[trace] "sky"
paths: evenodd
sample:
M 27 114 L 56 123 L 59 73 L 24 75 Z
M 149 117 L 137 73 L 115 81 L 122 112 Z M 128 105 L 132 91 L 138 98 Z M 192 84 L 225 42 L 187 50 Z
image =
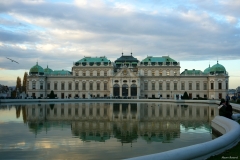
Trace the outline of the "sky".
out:
M 147 56 L 163 56 L 168 55 L 181 64 L 181 72 L 185 69 L 197 69 L 202 70 L 217 63 L 224 65 L 230 77 L 229 88 L 236 89 L 240 84 L 240 0 L 165 0 L 110 0 L 0 0 L 0 85 L 16 86 L 16 82 L 17 76 L 23 78 L 24 72 L 29 72 L 30 68 L 37 63 L 44 68 L 48 67 L 54 70 L 65 69 L 71 71 L 72 64 L 86 56 L 105 56 L 112 61 L 120 57 L 122 53 L 129 56 L 132 51 L 134 57 L 141 61 Z M 19 64 L 10 61 L 7 57 L 19 62 Z

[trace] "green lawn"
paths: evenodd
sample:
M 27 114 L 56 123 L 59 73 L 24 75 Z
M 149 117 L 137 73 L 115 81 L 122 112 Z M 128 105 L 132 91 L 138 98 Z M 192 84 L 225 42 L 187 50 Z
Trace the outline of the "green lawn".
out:
M 240 141 L 236 146 L 218 155 L 210 157 L 210 158 L 207 159 L 209 160 L 213 160 L 228 159 L 240 159 Z M 240 120 L 238 122 L 240 125 Z

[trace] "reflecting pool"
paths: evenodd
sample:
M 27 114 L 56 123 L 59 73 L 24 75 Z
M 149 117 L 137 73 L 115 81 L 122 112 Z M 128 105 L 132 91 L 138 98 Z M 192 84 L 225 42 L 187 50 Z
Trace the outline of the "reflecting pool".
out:
M 1 159 L 120 159 L 156 153 L 187 146 L 212 140 L 213 138 L 210 122 L 218 112 L 216 105 L 200 104 L 187 104 L 165 103 L 59 103 L 51 104 L 47 103 L 31 104 L 2 104 L 0 107 L 0 155 Z

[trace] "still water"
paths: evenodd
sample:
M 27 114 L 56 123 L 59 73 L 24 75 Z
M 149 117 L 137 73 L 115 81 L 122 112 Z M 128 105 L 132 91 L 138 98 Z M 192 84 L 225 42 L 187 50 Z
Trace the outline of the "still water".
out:
M 59 103 L 51 104 L 43 103 L 37 104 L 0 104 L 0 159 L 121 159 L 156 153 L 209 141 L 213 139 L 210 123 L 211 119 L 215 116 L 215 107 L 207 104 L 200 105 L 192 104 L 188 105 L 184 104 L 166 103 L 92 103 Z

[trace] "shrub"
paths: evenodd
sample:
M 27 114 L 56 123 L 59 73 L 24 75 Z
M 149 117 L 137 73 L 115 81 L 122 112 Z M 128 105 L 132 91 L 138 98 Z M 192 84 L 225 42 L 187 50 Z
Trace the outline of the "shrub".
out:
M 236 102 L 240 104 L 240 99 L 236 99 L 238 100 Z
M 189 99 L 189 97 L 186 91 L 185 90 L 183 97 L 182 95 L 181 99 Z
M 49 99 L 55 99 L 56 95 L 55 95 L 53 90 L 52 90 L 49 95 L 49 97 L 48 95 Z

